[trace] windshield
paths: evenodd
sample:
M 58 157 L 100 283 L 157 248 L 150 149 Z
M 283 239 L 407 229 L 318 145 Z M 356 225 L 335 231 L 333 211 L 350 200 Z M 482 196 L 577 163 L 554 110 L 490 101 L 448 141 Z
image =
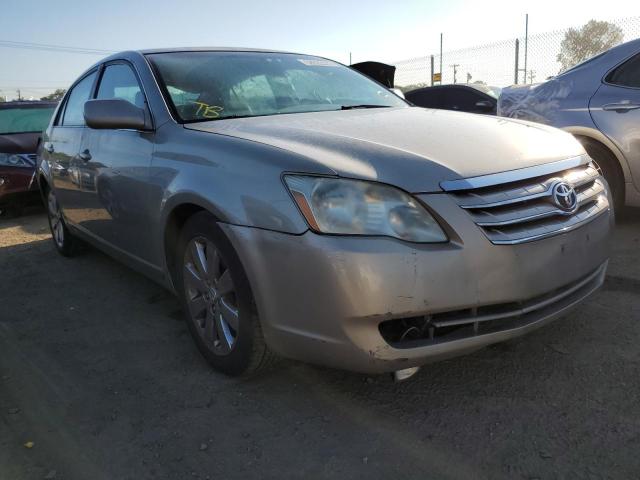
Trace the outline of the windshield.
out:
M 148 55 L 166 91 L 175 112 L 183 122 L 188 122 L 291 113 L 313 112 L 354 108 L 397 107 L 408 104 L 385 88 L 353 70 L 334 62 L 316 57 L 292 54 L 243 52 L 174 52 Z
M 15 108 L 0 108 L 0 134 L 8 134 L 23 133 L 40 132 L 44 131 L 47 127 L 55 109 L 55 106 L 45 105 L 47 106 L 26 106 Z

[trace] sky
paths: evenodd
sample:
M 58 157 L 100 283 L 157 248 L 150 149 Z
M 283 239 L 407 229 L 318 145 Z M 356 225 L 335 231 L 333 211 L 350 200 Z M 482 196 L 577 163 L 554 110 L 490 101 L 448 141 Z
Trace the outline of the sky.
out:
M 440 32 L 444 34 L 444 52 L 524 36 L 524 14 L 529 13 L 529 34 L 534 34 L 582 24 L 592 18 L 607 20 L 640 15 L 640 2 L 614 0 L 580 1 L 539 0 L 535 1 L 405 0 L 388 1 L 376 0 L 270 0 L 219 1 L 215 0 L 112 0 L 95 3 L 89 0 L 1 0 L 0 8 L 0 96 L 15 98 L 19 87 L 23 97 L 39 97 L 58 87 L 66 87 L 82 72 L 105 55 L 101 53 L 88 54 L 9 48 L 2 41 L 25 42 L 114 51 L 143 48 L 195 46 L 228 46 L 268 48 L 320 55 L 348 64 L 350 55 L 353 61 L 376 60 L 391 63 L 405 59 L 439 52 Z

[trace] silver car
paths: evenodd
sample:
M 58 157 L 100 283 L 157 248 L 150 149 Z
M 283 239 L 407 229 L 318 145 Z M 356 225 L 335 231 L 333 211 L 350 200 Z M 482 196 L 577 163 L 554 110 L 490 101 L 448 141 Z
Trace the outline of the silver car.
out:
M 535 121 L 561 128 L 575 135 L 581 142 L 590 156 L 596 161 L 610 185 L 616 206 L 640 206 L 640 115 L 640 38 L 608 50 L 541 84 L 511 87 L 502 91 L 498 106 L 498 115 Z
M 528 332 L 567 313 L 602 285 L 607 267 L 611 214 L 608 186 L 574 137 L 554 128 L 508 119 L 412 107 L 381 85 L 344 66 L 323 58 L 283 52 L 231 49 L 145 50 L 116 54 L 92 67 L 70 88 L 47 130 L 38 169 L 39 185 L 47 200 L 54 245 L 64 255 L 72 255 L 83 239 L 174 291 L 181 299 L 191 332 L 200 351 L 217 370 L 233 375 L 254 372 L 280 356 L 357 371 L 409 373 L 425 363 L 463 353 Z

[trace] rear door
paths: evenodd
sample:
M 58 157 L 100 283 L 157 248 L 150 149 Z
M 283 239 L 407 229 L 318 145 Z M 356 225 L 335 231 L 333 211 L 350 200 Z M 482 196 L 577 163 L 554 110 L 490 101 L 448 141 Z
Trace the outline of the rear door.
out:
M 51 170 L 53 185 L 59 202 L 63 209 L 65 217 L 72 223 L 78 223 L 81 217 L 79 198 L 79 193 L 82 187 L 82 180 L 74 167 L 74 161 L 79 153 L 84 134 L 86 129 L 83 112 L 84 104 L 92 95 L 97 71 L 92 71 L 74 85 L 66 97 L 64 104 L 61 108 L 47 141 L 44 145 L 45 157 L 49 162 Z
M 637 54 L 612 70 L 606 77 L 604 81 L 590 101 L 589 107 L 591 115 L 597 127 L 618 147 L 625 157 L 630 168 L 635 186 L 640 190 L 640 54 Z
M 155 138 L 153 132 L 112 129 L 94 129 L 88 128 L 83 139 L 81 151 L 74 161 L 81 178 L 91 179 L 80 195 L 84 215 L 79 225 L 111 246 L 144 260 L 150 261 L 149 235 L 151 230 L 149 208 L 149 173 Z M 144 93 L 134 69 L 128 62 L 117 61 L 106 64 L 101 72 L 96 91 L 95 99 L 123 99 L 145 110 L 146 116 L 150 114 Z

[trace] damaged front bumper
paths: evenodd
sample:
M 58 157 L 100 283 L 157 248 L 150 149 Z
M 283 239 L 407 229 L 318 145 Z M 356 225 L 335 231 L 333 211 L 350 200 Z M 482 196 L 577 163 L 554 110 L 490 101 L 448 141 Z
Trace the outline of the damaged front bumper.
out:
M 600 287 L 604 280 L 609 252 L 610 215 L 609 210 L 578 229 L 537 241 L 515 245 L 494 245 L 448 195 L 432 195 L 430 202 L 437 212 L 447 211 L 447 222 L 460 238 L 447 244 L 412 244 L 389 238 L 324 236 L 308 232 L 298 236 L 239 226 L 222 225 L 237 251 L 250 280 L 266 340 L 273 350 L 286 357 L 349 370 L 372 373 L 399 370 L 458 355 L 523 334 L 565 314 Z

